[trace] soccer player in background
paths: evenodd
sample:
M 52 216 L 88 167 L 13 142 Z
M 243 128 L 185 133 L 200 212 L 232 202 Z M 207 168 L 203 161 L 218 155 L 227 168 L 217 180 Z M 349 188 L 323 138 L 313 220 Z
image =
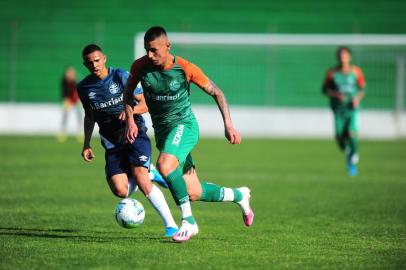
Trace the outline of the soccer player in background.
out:
M 140 132 L 134 120 L 130 117 L 134 112 L 132 90 L 140 81 L 144 90 L 145 99 L 152 119 L 157 147 L 160 152 L 157 163 L 157 168 L 166 181 L 177 205 L 180 207 L 182 215 L 182 224 L 178 232 L 174 235 L 173 240 L 179 242 L 186 241 L 198 233 L 198 227 L 192 213 L 190 201 L 199 201 L 218 202 L 229 201 L 237 203 L 241 208 L 245 225 L 252 226 L 254 214 L 250 206 L 250 191 L 247 187 L 237 188 L 230 188 L 222 187 L 212 183 L 200 182 L 197 176 L 191 153 L 198 141 L 199 135 L 198 123 L 192 111 L 189 96 L 191 83 L 195 84 L 214 98 L 222 115 L 225 129 L 225 135 L 231 144 L 240 144 L 241 138 L 238 132 L 234 129 L 227 102 L 223 93 L 197 66 L 178 56 L 171 54 L 169 41 L 165 30 L 161 27 L 151 27 L 144 36 L 144 43 L 147 54 L 135 61 L 132 65 L 129 79 L 124 94 L 124 101 L 126 105 L 127 123 L 127 137 L 130 142 L 137 140 Z
M 112 192 L 117 196 L 122 198 L 130 196 L 135 189 L 137 185 L 160 215 L 165 225 L 165 236 L 170 237 L 174 235 L 178 229 L 161 190 L 151 183 L 149 171 L 151 159 L 151 145 L 146 133 L 147 129 L 141 114 L 146 112 L 147 108 L 143 94 L 142 88 L 136 85 L 130 90 L 134 101 L 132 104 L 133 114 L 129 116 L 138 127 L 138 137 L 130 143 L 126 140 L 126 129 L 123 99 L 123 90 L 128 78 L 128 72 L 118 68 L 106 67 L 106 57 L 99 46 L 91 44 L 84 48 L 82 53 L 83 63 L 91 73 L 78 84 L 78 92 L 85 111 L 84 124 L 84 139 L 82 155 L 85 161 L 90 162 L 95 156 L 90 145 L 91 138 L 95 123 L 98 123 L 101 142 L 105 150 L 105 171 L 107 180 Z M 156 170 L 152 177 L 154 181 L 161 182 L 161 185 L 167 185 Z
M 348 173 L 351 177 L 357 175 L 358 171 L 357 165 L 359 160 L 358 143 L 360 104 L 365 94 L 365 90 L 366 83 L 362 72 L 360 68 L 351 64 L 351 52 L 349 48 L 340 46 L 337 50 L 337 55 L 338 65 L 328 70 L 322 89 L 324 94 L 330 98 L 330 105 L 334 115 L 335 127 L 335 138 L 339 147 L 345 154 Z
M 67 125 L 68 117 L 71 111 L 74 110 L 76 114 L 77 118 L 77 127 L 78 135 L 82 124 L 82 112 L 79 103 L 79 99 L 77 91 L 76 76 L 76 70 L 70 65 L 65 68 L 64 73 L 61 80 L 61 93 L 63 101 L 63 108 L 61 126 L 61 131 L 58 135 L 58 141 L 62 142 L 66 141 Z

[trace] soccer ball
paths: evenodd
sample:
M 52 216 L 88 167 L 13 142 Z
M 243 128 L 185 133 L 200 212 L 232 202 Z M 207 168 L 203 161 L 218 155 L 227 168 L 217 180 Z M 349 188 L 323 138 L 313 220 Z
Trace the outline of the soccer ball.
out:
M 115 217 L 118 224 L 123 227 L 128 229 L 137 227 L 143 223 L 145 216 L 145 211 L 143 205 L 138 201 L 134 199 L 129 198 L 125 198 L 118 203 L 115 209 Z

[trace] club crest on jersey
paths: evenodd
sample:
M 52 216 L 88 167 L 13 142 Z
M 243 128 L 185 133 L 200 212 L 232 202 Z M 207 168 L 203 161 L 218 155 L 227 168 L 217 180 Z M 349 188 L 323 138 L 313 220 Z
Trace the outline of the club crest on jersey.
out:
M 179 89 L 180 87 L 180 83 L 178 81 L 174 80 L 170 82 L 169 86 L 170 90 L 175 91 Z
M 120 88 L 119 85 L 113 82 L 111 85 L 110 83 L 109 90 L 111 94 L 115 94 L 119 92 Z
M 355 84 L 355 78 L 351 77 L 347 77 L 346 83 L 347 82 L 349 84 Z

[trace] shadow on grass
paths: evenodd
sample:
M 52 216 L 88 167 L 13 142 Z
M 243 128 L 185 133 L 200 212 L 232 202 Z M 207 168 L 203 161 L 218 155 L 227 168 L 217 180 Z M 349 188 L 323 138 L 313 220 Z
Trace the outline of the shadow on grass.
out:
M 147 242 L 148 241 L 155 240 L 161 242 L 167 242 L 171 239 L 163 239 L 163 237 L 156 236 L 143 234 L 139 234 L 132 236 L 123 236 L 116 232 L 87 231 L 81 231 L 77 229 L 45 229 L 29 228 L 7 227 L 0 227 L 0 235 L 6 235 L 20 237 L 33 237 L 38 238 L 59 239 L 63 239 L 75 241 L 86 242 L 97 242 L 102 243 L 106 242 L 127 241 L 131 242 L 136 241 L 138 242 L 143 241 Z

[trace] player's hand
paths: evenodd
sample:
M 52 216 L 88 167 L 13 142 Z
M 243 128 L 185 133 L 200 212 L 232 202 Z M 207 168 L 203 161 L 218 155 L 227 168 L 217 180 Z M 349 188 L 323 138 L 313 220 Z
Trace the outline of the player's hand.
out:
M 70 98 L 64 98 L 63 102 L 63 106 L 65 110 L 69 110 L 72 106 L 72 104 L 70 100 L 68 99 Z
M 84 148 L 82 152 L 82 156 L 85 161 L 87 162 L 91 162 L 95 157 L 95 155 L 90 147 L 86 148 Z
M 229 127 L 225 129 L 225 135 L 226 137 L 230 143 L 231 144 L 240 144 L 241 142 L 241 137 L 239 133 L 232 127 Z
M 138 134 L 138 127 L 137 127 L 133 118 L 131 118 L 126 122 L 127 124 L 126 136 L 128 141 L 132 144 L 135 140 Z
M 125 121 L 126 119 L 126 115 L 125 111 L 122 111 L 119 116 L 120 117 L 118 117 L 120 121 Z
M 343 94 L 339 93 L 337 95 L 337 99 L 342 102 L 345 100 L 345 96 Z
M 352 108 L 358 108 L 360 104 L 360 101 L 358 97 L 354 97 L 352 100 Z

